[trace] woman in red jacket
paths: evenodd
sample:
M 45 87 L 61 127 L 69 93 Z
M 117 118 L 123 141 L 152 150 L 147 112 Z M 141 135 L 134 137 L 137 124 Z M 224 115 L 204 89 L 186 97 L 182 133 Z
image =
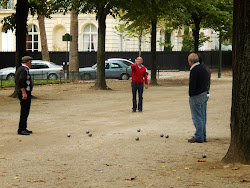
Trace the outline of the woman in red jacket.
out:
M 137 58 L 134 64 L 131 65 L 132 73 L 132 83 L 131 83 L 133 98 L 133 105 L 132 112 L 136 112 L 137 106 L 137 102 L 136 98 L 137 92 L 137 90 L 139 95 L 138 110 L 140 112 L 142 112 L 143 91 L 144 85 L 144 81 L 146 85 L 145 88 L 148 89 L 148 82 L 146 70 L 146 67 L 142 65 L 143 61 L 144 60 L 140 57 L 137 57 Z

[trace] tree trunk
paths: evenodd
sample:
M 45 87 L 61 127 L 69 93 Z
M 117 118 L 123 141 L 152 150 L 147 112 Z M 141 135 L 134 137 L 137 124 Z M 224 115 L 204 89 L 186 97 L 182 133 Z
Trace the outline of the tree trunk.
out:
M 79 62 L 78 45 L 78 13 L 74 10 L 72 10 L 71 13 L 71 14 L 70 33 L 72 37 L 72 41 L 70 43 L 69 60 L 69 74 L 71 80 L 79 80 Z
M 15 61 L 16 69 L 18 69 L 21 65 L 21 59 L 26 53 L 26 42 L 27 26 L 28 8 L 28 0 L 17 0 L 16 9 L 16 56 Z M 17 98 L 17 88 L 15 87 L 14 93 L 9 97 Z
M 250 164 L 250 73 L 249 75 L 250 67 L 250 27 L 250 4 L 249 0 L 238 0 L 234 2 L 234 7 L 233 46 L 233 84 L 232 97 L 231 120 L 231 142 L 227 153 L 223 159 L 223 161 L 231 163 L 237 163 Z
M 106 90 L 107 88 L 105 77 L 105 42 L 106 24 L 106 17 L 107 15 L 103 13 L 98 16 L 98 42 L 97 59 L 97 76 L 95 86 L 95 88 L 99 89 Z
M 200 18 L 195 14 L 193 14 L 192 16 L 193 22 L 194 20 L 195 27 L 196 28 L 192 29 L 194 40 L 194 51 L 197 52 L 199 51 L 199 34 L 200 28 L 201 16 Z
M 50 59 L 47 43 L 47 39 L 46 35 L 45 24 L 44 15 L 42 15 L 38 14 L 38 18 L 37 18 L 38 20 L 40 32 L 41 44 L 41 49 L 42 59 L 45 61 L 50 61 Z
M 141 52 L 142 38 L 142 34 L 140 33 L 138 37 L 138 43 L 139 47 L 138 45 L 139 49 L 139 57 L 141 57 Z
M 157 71 L 156 56 L 156 33 L 157 19 L 154 21 L 152 21 L 152 25 L 151 38 L 151 78 L 150 85 L 158 85 L 157 82 L 156 75 Z

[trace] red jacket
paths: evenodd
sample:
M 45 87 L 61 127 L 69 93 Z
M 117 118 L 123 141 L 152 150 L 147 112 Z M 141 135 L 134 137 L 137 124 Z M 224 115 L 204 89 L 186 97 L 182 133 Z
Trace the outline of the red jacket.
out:
M 142 66 L 141 70 L 138 66 L 138 65 L 133 64 L 131 65 L 132 75 L 132 82 L 139 83 L 144 83 L 144 80 L 146 85 L 148 84 L 148 82 L 146 68 L 146 67 L 142 65 Z

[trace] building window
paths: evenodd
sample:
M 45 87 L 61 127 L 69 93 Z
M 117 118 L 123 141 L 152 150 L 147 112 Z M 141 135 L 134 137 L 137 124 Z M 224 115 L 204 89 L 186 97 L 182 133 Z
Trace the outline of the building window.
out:
M 0 5 L 0 9 L 14 9 L 14 4 L 13 0 L 8 0 L 6 4 L 3 4 L 1 7 Z
M 119 39 L 119 45 L 118 43 L 119 47 L 119 51 L 125 51 L 125 46 L 124 35 L 125 34 L 121 33 L 118 35 Z
M 39 34 L 38 27 L 34 25 L 30 25 L 28 28 L 28 34 L 26 38 L 26 50 L 29 51 L 33 51 L 31 52 L 38 51 L 39 43 Z
M 160 35 L 159 46 L 160 51 L 164 51 L 164 47 L 165 39 L 164 32 L 162 31 L 160 31 Z
M 97 28 L 92 24 L 90 24 L 86 26 L 83 31 L 83 51 L 97 51 Z
M 2 51 L 4 51 L 9 52 L 14 51 L 13 46 L 13 32 L 10 30 L 6 31 L 8 32 L 2 32 Z

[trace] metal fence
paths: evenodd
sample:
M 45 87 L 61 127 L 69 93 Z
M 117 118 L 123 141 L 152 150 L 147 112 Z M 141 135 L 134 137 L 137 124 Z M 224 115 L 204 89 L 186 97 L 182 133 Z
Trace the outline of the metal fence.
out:
M 169 52 L 157 52 L 157 56 L 156 60 L 158 68 L 162 70 L 188 70 L 189 66 L 187 62 L 187 57 L 190 52 L 174 51 Z M 205 64 L 211 69 L 218 68 L 219 64 L 219 51 L 205 51 L 200 53 L 203 58 Z M 79 52 L 79 67 L 88 67 L 94 65 L 96 62 L 97 56 L 97 52 Z M 0 69 L 7 67 L 15 67 L 15 52 L 0 52 L 0 56 L 1 60 L 0 65 Z M 133 62 L 138 55 L 138 52 L 106 52 L 106 59 L 115 57 L 131 59 Z M 63 65 L 63 61 L 64 62 L 68 61 L 67 57 L 66 52 L 50 52 L 50 57 L 51 61 L 58 65 Z M 222 68 L 232 68 L 232 51 L 222 51 Z M 142 52 L 142 57 L 144 61 L 144 65 L 149 69 L 151 69 L 151 52 Z M 29 52 L 26 54 L 31 56 L 35 59 L 42 59 L 41 52 Z
M 69 80 L 65 74 L 64 72 L 60 72 L 59 76 L 56 76 L 58 77 L 52 79 L 49 77 L 49 73 L 47 72 L 43 73 L 43 72 L 40 74 L 31 74 L 32 79 L 35 85 L 36 84 L 40 85 L 43 84 L 61 84 L 61 83 L 74 81 L 74 79 Z M 15 81 L 14 78 L 11 80 L 5 79 L 1 74 L 0 77 L 0 88 L 13 86 L 15 85 Z

